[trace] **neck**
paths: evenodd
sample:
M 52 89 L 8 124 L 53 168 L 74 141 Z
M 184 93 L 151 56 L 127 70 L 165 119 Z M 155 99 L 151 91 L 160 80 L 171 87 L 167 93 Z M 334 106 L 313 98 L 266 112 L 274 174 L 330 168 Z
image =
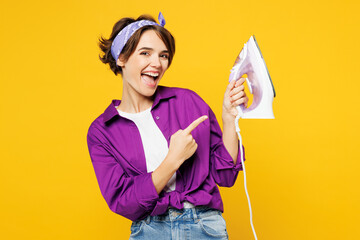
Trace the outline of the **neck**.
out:
M 153 105 L 153 96 L 148 97 L 140 94 L 136 91 L 130 86 L 125 87 L 125 83 L 123 87 L 122 99 L 120 104 L 118 107 L 119 110 L 125 112 L 132 113 L 136 113 L 144 111 L 149 108 Z

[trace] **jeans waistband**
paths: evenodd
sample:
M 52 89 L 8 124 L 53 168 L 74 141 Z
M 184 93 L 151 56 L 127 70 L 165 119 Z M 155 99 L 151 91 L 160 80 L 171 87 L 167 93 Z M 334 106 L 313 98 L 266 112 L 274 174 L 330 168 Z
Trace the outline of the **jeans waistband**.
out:
M 200 219 L 209 216 L 217 214 L 222 215 L 221 211 L 204 206 L 195 206 L 197 207 L 180 209 L 173 208 L 169 208 L 164 214 L 155 216 L 149 216 L 145 219 L 143 220 L 148 223 L 151 221 L 170 221 L 168 222 L 175 221 L 192 221 L 196 222 Z

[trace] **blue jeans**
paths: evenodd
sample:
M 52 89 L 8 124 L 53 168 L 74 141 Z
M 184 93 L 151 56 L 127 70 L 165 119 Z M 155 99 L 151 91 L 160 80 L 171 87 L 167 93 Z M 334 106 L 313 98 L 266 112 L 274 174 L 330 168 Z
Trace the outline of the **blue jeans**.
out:
M 156 216 L 148 216 L 146 219 L 138 221 L 134 221 L 131 226 L 131 231 L 130 240 L 142 239 L 143 240 L 195 240 L 216 239 L 227 240 L 228 236 L 226 228 L 226 224 L 221 212 L 207 207 L 197 207 L 193 208 L 187 208 L 179 210 L 170 207 L 165 214 Z

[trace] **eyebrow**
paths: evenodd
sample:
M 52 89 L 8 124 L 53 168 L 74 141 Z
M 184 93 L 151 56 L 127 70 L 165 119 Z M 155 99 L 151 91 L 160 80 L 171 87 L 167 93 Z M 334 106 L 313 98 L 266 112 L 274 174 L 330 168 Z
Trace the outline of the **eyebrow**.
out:
M 155 49 L 147 47 L 143 47 L 141 48 L 137 51 L 145 50 L 149 50 L 153 51 Z M 162 50 L 164 51 L 160 51 L 163 52 L 168 53 L 170 51 L 166 50 Z

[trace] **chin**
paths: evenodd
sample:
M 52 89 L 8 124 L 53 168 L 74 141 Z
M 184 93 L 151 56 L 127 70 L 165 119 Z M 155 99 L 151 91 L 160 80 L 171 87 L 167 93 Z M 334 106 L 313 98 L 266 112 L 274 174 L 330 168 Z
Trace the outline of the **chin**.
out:
M 151 89 L 147 88 L 148 89 L 143 89 L 142 94 L 147 97 L 152 97 L 155 93 L 158 86 L 155 86 L 155 87 Z

